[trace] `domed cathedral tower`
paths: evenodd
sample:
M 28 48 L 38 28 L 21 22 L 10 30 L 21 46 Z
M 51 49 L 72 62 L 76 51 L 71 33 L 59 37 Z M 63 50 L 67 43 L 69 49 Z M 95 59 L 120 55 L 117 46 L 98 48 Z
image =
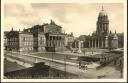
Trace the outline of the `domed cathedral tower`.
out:
M 102 9 L 99 13 L 97 24 L 97 27 L 96 32 L 98 36 L 105 36 L 109 34 L 109 21 L 108 16 L 103 7 L 102 5 Z
M 102 5 L 102 9 L 99 13 L 97 24 L 96 34 L 91 36 L 90 37 L 88 41 L 88 47 L 91 48 L 100 48 L 101 50 L 101 48 L 105 49 L 108 48 L 106 49 L 111 48 L 118 48 L 118 37 L 116 33 L 116 30 L 114 36 L 113 34 L 110 30 L 110 34 L 109 31 L 109 21 L 107 13 L 105 12 L 103 7 Z

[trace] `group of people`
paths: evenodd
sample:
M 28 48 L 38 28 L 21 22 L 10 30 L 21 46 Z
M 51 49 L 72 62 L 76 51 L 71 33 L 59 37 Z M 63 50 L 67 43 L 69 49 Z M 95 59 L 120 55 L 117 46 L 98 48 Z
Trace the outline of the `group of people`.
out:
M 87 64 L 85 63 L 81 63 L 81 61 L 79 61 L 79 69 L 87 70 L 88 68 Z

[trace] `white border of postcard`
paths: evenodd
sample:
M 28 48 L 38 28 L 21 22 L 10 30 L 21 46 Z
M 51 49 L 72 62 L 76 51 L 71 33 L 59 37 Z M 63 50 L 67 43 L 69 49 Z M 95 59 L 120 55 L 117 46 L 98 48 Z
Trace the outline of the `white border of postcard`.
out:
M 2 0 L 1 3 L 1 81 L 4 82 L 127 82 L 127 0 Z M 3 31 L 4 27 L 4 3 L 123 3 L 124 5 L 124 78 L 122 79 L 4 79 L 3 76 L 3 63 L 4 65 L 3 60 L 4 55 L 3 50 L 3 39 L 4 41 L 3 35 L 4 29 Z

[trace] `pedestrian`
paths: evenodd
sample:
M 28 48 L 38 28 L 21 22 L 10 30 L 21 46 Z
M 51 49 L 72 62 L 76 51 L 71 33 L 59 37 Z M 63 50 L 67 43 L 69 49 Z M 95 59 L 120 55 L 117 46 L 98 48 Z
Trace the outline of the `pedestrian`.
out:
M 85 68 L 87 71 L 87 64 L 85 64 Z

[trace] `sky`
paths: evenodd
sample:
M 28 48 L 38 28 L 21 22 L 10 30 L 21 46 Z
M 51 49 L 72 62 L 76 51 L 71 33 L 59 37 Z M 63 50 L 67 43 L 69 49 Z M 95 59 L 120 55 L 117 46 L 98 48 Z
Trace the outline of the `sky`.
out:
M 96 23 L 100 10 L 101 12 L 102 6 L 103 6 L 106 13 L 107 13 L 109 21 L 109 29 L 113 32 L 117 31 L 115 32 L 121 33 L 119 32 L 124 32 L 124 8 L 122 3 L 97 3 L 99 4 L 93 3 L 5 3 L 4 6 L 4 30 L 7 31 L 11 30 L 13 26 L 14 31 L 15 30 L 21 30 L 32 27 L 33 26 L 38 24 L 41 25 L 45 23 L 50 23 L 50 21 L 51 19 L 55 21 L 56 24 L 62 26 L 63 31 L 67 32 L 65 33 L 69 33 L 73 32 L 74 36 L 87 35 L 91 35 L 95 30 L 96 32 Z

